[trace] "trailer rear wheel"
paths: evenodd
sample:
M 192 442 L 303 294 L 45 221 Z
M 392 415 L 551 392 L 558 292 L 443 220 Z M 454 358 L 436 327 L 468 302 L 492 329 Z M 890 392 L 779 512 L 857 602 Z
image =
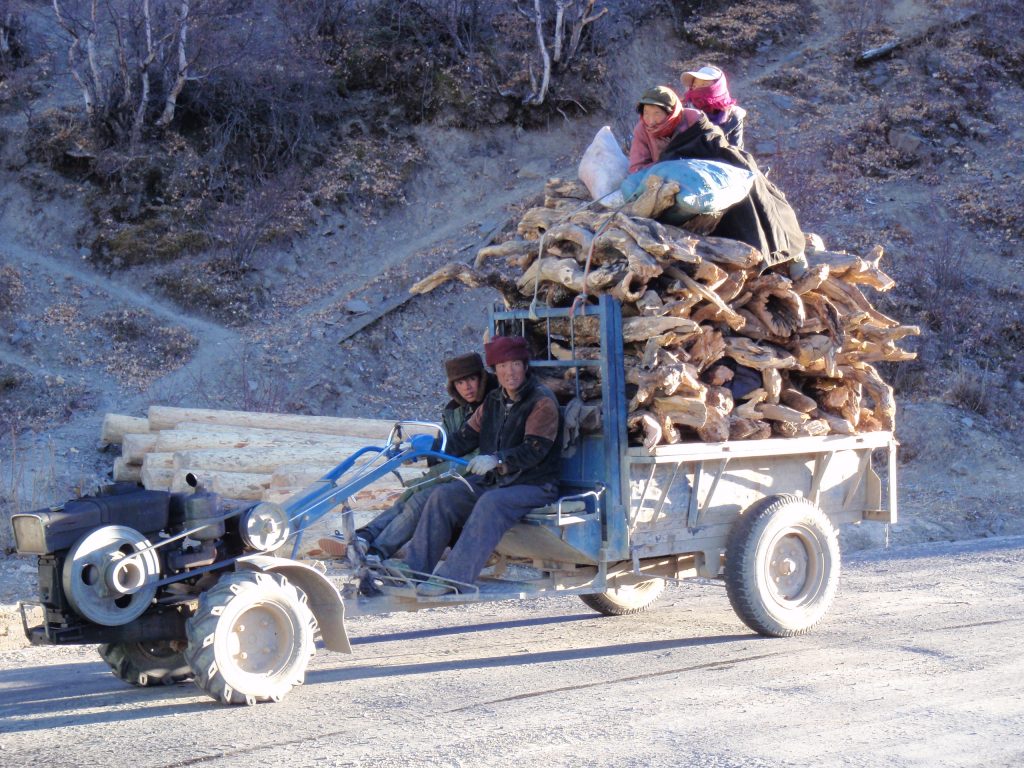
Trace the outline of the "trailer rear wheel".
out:
M 760 634 L 777 637 L 792 636 L 806 633 L 823 619 L 835 595 L 839 582 L 840 554 L 837 531 L 821 509 L 806 499 L 792 495 L 775 495 L 762 500 L 748 509 L 733 526 L 727 539 L 725 577 L 728 596 L 736 613 L 747 626 Z
M 154 641 L 150 642 L 128 642 L 102 644 L 99 649 L 100 655 L 110 667 L 114 676 L 129 684 L 141 687 L 172 684 L 184 681 L 192 677 L 192 671 L 182 652 L 178 650 L 168 641 Z
M 217 700 L 230 704 L 253 704 L 259 701 L 279 701 L 295 685 L 301 684 L 310 658 L 314 652 L 315 619 L 300 593 L 283 575 L 243 571 L 223 575 L 218 583 L 202 595 L 197 613 L 189 619 L 187 626 L 188 644 L 185 655 L 195 673 L 195 684 Z
M 665 587 L 665 579 L 656 578 L 634 584 L 622 585 L 602 593 L 580 595 L 581 600 L 589 607 L 605 615 L 626 615 L 639 613 L 647 610 L 655 603 L 662 593 Z

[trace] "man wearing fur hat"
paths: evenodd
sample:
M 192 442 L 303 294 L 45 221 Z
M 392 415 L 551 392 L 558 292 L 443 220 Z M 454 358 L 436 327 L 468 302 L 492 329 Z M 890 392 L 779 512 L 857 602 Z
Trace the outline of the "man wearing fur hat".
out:
M 479 453 L 469 462 L 467 483 L 448 483 L 437 488 L 427 499 L 409 547 L 404 568 L 472 585 L 504 533 L 531 510 L 556 500 L 560 457 L 560 415 L 556 398 L 529 369 L 529 353 L 525 338 L 517 336 L 498 336 L 485 345 L 486 363 L 494 368 L 499 385 L 454 435 L 447 448 L 451 454 L 462 457 L 477 449 Z M 419 585 L 418 594 L 434 597 L 453 590 L 438 579 Z M 460 527 L 461 531 L 447 559 L 438 566 L 442 554 Z
M 428 496 L 437 487 L 434 482 L 407 490 L 394 505 L 380 514 L 365 526 L 356 531 L 356 547 L 364 554 L 376 556 L 382 560 L 391 557 L 411 539 Z M 483 401 L 488 392 L 496 387 L 496 378 L 485 370 L 483 361 L 478 353 L 470 353 L 445 360 L 444 365 L 448 384 L 447 389 L 452 398 L 444 408 L 442 414 L 442 423 L 449 438 L 457 433 L 465 422 Z M 435 467 L 423 477 L 423 483 L 449 470 L 448 462 L 435 463 Z

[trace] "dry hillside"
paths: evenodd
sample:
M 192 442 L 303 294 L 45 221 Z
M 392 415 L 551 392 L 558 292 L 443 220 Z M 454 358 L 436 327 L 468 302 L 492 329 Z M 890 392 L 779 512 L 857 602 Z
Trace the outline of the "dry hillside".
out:
M 204 77 L 185 81 L 170 121 L 151 99 L 138 111 L 140 69 L 120 78 L 117 55 L 101 60 L 106 111 L 88 116 L 69 47 L 73 34 L 88 36 L 86 3 L 66 1 L 63 27 L 48 1 L 0 0 L 0 338 L 0 513 L 49 504 L 97 486 L 113 461 L 96 447 L 101 417 L 107 410 L 139 415 L 152 403 L 354 416 L 431 418 L 443 397 L 439 358 L 478 346 L 492 292 L 451 286 L 404 302 L 407 286 L 440 265 L 507 236 L 550 176 L 570 176 L 596 129 L 609 123 L 624 140 L 638 92 L 652 83 L 674 83 L 685 67 L 710 62 L 723 67 L 748 115 L 748 147 L 788 195 L 805 229 L 820 234 L 830 248 L 862 252 L 881 244 L 898 287 L 881 299 L 880 309 L 925 330 L 911 345 L 920 360 L 886 371 L 898 389 L 903 522 L 890 533 L 895 542 L 1024 532 L 1019 492 L 1024 372 L 1021 268 L 1024 236 L 1024 23 L 1011 0 L 874 0 L 857 8 L 838 0 L 800 0 L 771 4 L 728 2 L 576 2 L 591 14 L 570 60 L 554 64 L 547 89 L 533 25 L 509 2 L 299 2 L 291 15 L 279 3 L 206 3 L 194 20 L 197 39 L 207 42 L 193 61 Z M 171 45 L 153 57 L 152 93 L 173 93 L 177 62 Z M 125 39 L 144 46 L 133 2 L 105 2 L 124 9 Z M 891 42 L 892 50 L 864 64 L 857 54 Z M 849 547 L 879 544 L 850 534 Z

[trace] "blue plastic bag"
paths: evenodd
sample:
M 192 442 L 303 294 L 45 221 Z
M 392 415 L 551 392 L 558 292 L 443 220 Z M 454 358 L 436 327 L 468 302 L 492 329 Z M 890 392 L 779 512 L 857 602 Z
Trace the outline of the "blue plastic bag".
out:
M 674 213 L 689 216 L 714 213 L 723 211 L 742 200 L 749 194 L 754 178 L 754 173 L 748 170 L 712 160 L 684 158 L 658 163 L 629 175 L 622 183 L 620 189 L 626 201 L 634 200 L 643 190 L 646 179 L 650 176 L 658 176 L 665 180 L 678 182 L 681 190 L 676 196 L 676 206 L 672 209 Z

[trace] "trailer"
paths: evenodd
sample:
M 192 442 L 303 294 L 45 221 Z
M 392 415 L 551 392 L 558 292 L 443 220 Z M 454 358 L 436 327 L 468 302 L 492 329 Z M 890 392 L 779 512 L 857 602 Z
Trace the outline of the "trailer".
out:
M 668 581 L 691 578 L 722 580 L 735 613 L 755 632 L 779 638 L 808 632 L 825 617 L 839 584 L 839 525 L 896 521 L 896 441 L 891 433 L 666 445 L 649 450 L 628 444 L 621 305 L 606 295 L 595 305 L 490 312 L 491 334 L 540 334 L 546 351 L 530 362 L 533 368 L 557 373 L 595 371 L 600 384 L 600 428 L 580 433 L 562 452 L 559 500 L 529 513 L 503 536 L 484 575 L 473 584 L 450 582 L 448 593 L 424 598 L 415 587 L 432 576 L 365 560 L 353 549 L 340 578 L 332 581 L 310 564 L 296 560 L 304 532 L 324 515 L 340 511 L 343 534 L 354 541 L 354 512 L 348 501 L 362 488 L 405 463 L 429 456 L 464 463 L 446 454 L 443 429 L 420 422 L 398 422 L 384 445 L 362 448 L 285 504 L 238 504 L 201 492 L 189 495 L 123 489 L 12 517 L 18 552 L 39 555 L 40 598 L 21 607 L 27 637 L 35 644 L 97 643 L 116 677 L 139 686 L 189 679 L 214 698 L 229 704 L 279 699 L 302 679 L 318 635 L 330 651 L 350 652 L 345 616 L 558 594 L 575 595 L 596 611 L 610 615 L 638 613 L 652 607 Z M 576 333 L 584 326 L 597 336 L 600 354 L 583 354 Z M 564 418 L 573 419 L 580 401 L 564 406 Z M 552 342 L 569 351 L 555 358 Z M 453 471 L 441 480 L 459 482 Z

